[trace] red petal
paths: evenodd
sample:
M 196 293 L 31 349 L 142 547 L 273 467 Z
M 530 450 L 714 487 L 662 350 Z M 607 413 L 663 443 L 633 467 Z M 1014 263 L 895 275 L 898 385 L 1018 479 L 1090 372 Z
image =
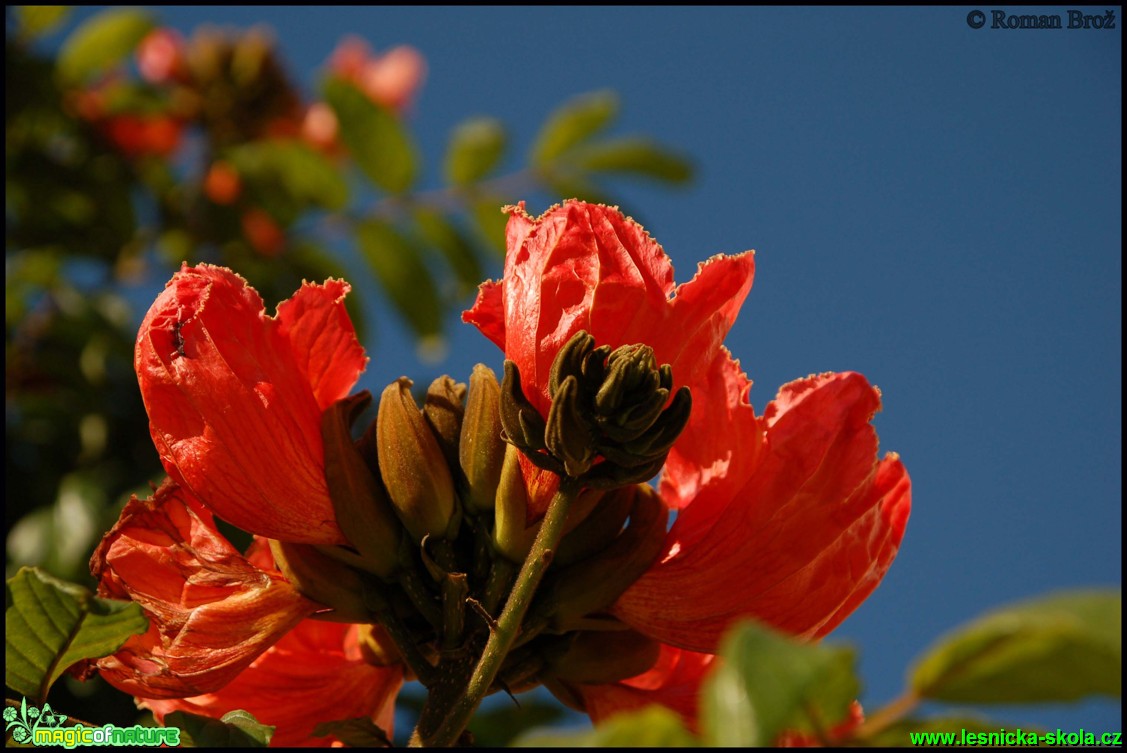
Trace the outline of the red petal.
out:
M 324 474 L 323 446 L 320 433 L 321 401 L 348 389 L 362 365 L 355 337 L 339 303 L 340 283 L 307 287 L 283 307 L 280 321 L 266 316 L 258 294 L 229 269 L 204 265 L 179 271 L 151 307 L 139 331 L 134 363 L 155 444 L 170 475 L 194 492 L 216 515 L 250 532 L 287 541 L 327 544 L 346 542 L 337 525 Z M 308 327 L 299 315 L 307 312 L 314 316 Z M 323 324 L 324 332 L 314 333 L 312 324 Z
M 248 710 L 260 723 L 277 726 L 270 745 L 277 747 L 328 745 L 333 737 L 312 737 L 313 728 L 321 722 L 369 716 L 391 736 L 394 716 L 394 701 L 402 682 L 402 666 L 377 667 L 367 664 L 353 647 L 355 626 L 306 619 L 267 651 L 225 687 L 213 693 L 180 699 L 139 699 L 139 705 L 150 709 L 162 725 L 166 714 L 179 710 L 216 718 L 236 709 Z
M 298 366 L 311 386 L 318 406 L 322 411 L 347 395 L 365 368 L 368 360 L 358 340 L 344 303 L 344 298 L 351 289 L 347 282 L 331 279 L 321 285 L 305 282 L 293 297 L 278 306 L 277 319 L 281 335 L 288 340 Z
M 473 307 L 462 314 L 462 321 L 475 325 L 482 333 L 503 350 L 505 346 L 505 327 L 503 289 L 503 284 L 492 281 L 486 281 L 479 286 L 479 291 Z
M 149 500 L 132 499 L 111 531 L 104 537 L 91 559 L 91 571 L 100 582 L 100 594 L 137 601 L 151 622 L 147 633 L 130 638 L 118 653 L 97 662 L 103 676 L 116 687 L 134 695 L 165 697 L 193 695 L 222 687 L 302 619 L 320 607 L 304 598 L 277 572 L 262 571 L 246 560 L 216 531 L 206 513 L 197 513 L 199 503 L 186 491 L 168 479 Z
M 596 685 L 566 684 L 569 688 L 582 697 L 588 714 L 596 724 L 619 713 L 639 710 L 655 703 L 668 707 L 680 715 L 690 730 L 697 732 L 700 686 L 715 659 L 715 655 L 686 651 L 663 644 L 658 660 L 652 669 L 633 678 L 616 683 Z
M 710 521 L 718 512 L 705 513 L 704 508 L 710 505 L 726 504 L 735 492 L 733 485 L 742 483 L 738 474 L 728 472 L 731 466 L 755 467 L 764 439 L 764 427 L 747 400 L 752 384 L 726 349 L 721 348 L 706 371 L 692 386 L 693 407 L 689 422 L 668 456 L 660 483 L 661 498 L 671 507 L 679 509 L 691 503 L 695 505 L 694 519 Z M 702 494 L 702 489 L 718 486 L 707 494 Z M 682 538 L 688 537 L 688 531 L 682 531 Z
M 787 384 L 764 413 L 765 445 L 751 462 L 733 457 L 724 482 L 705 486 L 680 515 L 667 538 L 667 555 L 624 594 L 615 607 L 615 614 L 653 638 L 694 650 L 714 650 L 721 634 L 736 619 L 749 615 L 793 634 L 812 638 L 830 631 L 874 589 L 896 554 L 910 510 L 910 484 L 902 465 L 895 457 L 876 463 L 877 437 L 869 421 L 880 406 L 879 393 L 858 373 L 814 376 Z M 725 437 L 729 428 L 718 424 L 712 430 Z

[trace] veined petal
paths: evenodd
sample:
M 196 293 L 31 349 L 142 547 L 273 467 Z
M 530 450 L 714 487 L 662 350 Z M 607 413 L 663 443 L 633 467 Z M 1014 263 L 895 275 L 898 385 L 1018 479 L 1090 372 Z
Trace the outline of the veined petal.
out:
M 896 554 L 910 510 L 910 481 L 896 455 L 877 463 L 877 437 L 869 421 L 880 406 L 879 392 L 857 373 L 813 376 L 787 384 L 761 418 L 767 432 L 755 462 L 729 464 L 724 481 L 704 486 L 682 512 L 667 537 L 665 556 L 625 593 L 612 610 L 617 616 L 653 638 L 694 650 L 713 650 L 725 628 L 741 616 L 751 616 L 803 638 L 824 635 L 846 617 L 876 586 Z
M 522 204 L 511 208 L 503 293 L 499 302 L 495 285 L 483 287 L 475 306 L 463 318 L 477 325 L 496 343 L 503 329 L 497 322 L 497 303 L 504 304 L 504 350 L 521 370 L 523 387 L 530 401 L 546 413 L 548 405 L 547 376 L 557 351 L 575 332 L 586 328 L 599 344 L 614 347 L 643 341 L 653 347 L 659 363 L 673 363 L 675 378 L 681 384 L 689 383 L 689 374 L 711 361 L 749 288 L 754 267 L 752 254 L 714 258 L 702 267 L 696 279 L 674 290 L 673 269 L 666 254 L 642 227 L 616 209 L 572 200 L 552 208 L 534 220 L 525 213 Z M 685 377 L 679 376 L 676 364 L 684 353 Z
M 288 343 L 298 365 L 312 389 L 317 405 L 322 411 L 347 395 L 365 369 L 368 359 L 356 336 L 355 331 L 344 304 L 344 299 L 351 289 L 349 284 L 341 280 L 329 279 L 323 284 L 304 283 L 292 298 L 279 304 L 276 317 L 280 332 Z
M 639 710 L 651 704 L 660 704 L 678 713 L 691 731 L 696 732 L 698 728 L 698 709 L 701 683 L 716 659 L 715 655 L 688 651 L 662 644 L 658 660 L 652 669 L 635 677 L 614 683 L 596 685 L 568 683 L 567 687 L 582 699 L 588 714 L 596 724 L 619 713 Z
M 362 717 L 369 717 L 391 736 L 393 730 L 394 702 L 403 681 L 402 665 L 375 667 L 364 661 L 356 644 L 356 626 L 315 620 L 304 620 L 223 688 L 214 692 L 181 699 L 139 699 L 139 705 L 152 711 L 159 722 L 163 723 L 166 714 L 179 710 L 216 718 L 236 709 L 248 710 L 261 723 L 277 726 L 270 747 L 325 746 L 333 742 L 333 737 L 311 737 L 315 726 L 322 722 Z
M 324 473 L 324 450 L 320 431 L 321 409 L 351 387 L 363 366 L 363 357 L 341 301 L 347 286 L 332 280 L 324 286 L 308 285 L 281 307 L 278 319 L 266 316 L 262 301 L 241 277 L 224 268 L 203 265 L 182 268 L 152 305 L 139 331 L 134 361 L 155 444 L 169 475 L 191 491 L 221 518 L 253 533 L 288 541 L 325 544 L 346 543 L 336 523 Z
M 150 697 L 177 697 L 213 691 L 226 684 L 290 629 L 321 606 L 304 598 L 277 572 L 262 571 L 237 552 L 215 529 L 211 519 L 189 492 L 168 479 L 148 500 L 132 499 L 113 528 L 101 541 L 90 562 L 102 595 L 138 602 L 151 622 L 146 634 L 131 637 L 117 653 L 96 662 L 104 678 L 116 687 L 134 695 Z

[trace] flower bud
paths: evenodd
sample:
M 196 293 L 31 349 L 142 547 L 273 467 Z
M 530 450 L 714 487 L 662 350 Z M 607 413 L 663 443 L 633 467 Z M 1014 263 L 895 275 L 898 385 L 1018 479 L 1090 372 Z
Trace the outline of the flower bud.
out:
M 423 412 L 446 458 L 449 468 L 454 469 L 458 468 L 458 444 L 464 413 L 463 406 L 466 394 L 466 384 L 454 382 L 451 377 L 444 375 L 434 380 L 428 389 L 424 403 Z
M 364 587 L 360 574 L 354 570 L 319 551 L 313 545 L 283 542 L 271 538 L 270 547 L 275 563 L 293 586 L 303 595 L 330 608 L 333 611 L 313 616 L 337 622 L 363 623 L 372 620 L 372 613 L 364 603 L 363 596 Z
M 501 413 L 507 439 L 521 449 L 534 464 L 543 469 L 574 478 L 582 478 L 589 488 L 608 489 L 646 481 L 658 472 L 672 446 L 687 423 L 691 409 L 691 397 L 687 386 L 672 393 L 673 377 L 669 364 L 658 366 L 652 348 L 643 344 L 625 345 L 612 351 L 608 346 L 595 347 L 595 339 L 583 330 L 573 335 L 556 354 L 547 380 L 552 403 L 545 423 L 522 393 L 517 366 L 508 360 L 502 390 Z
M 634 495 L 629 524 L 609 545 L 596 554 L 556 572 L 551 585 L 543 595 L 543 608 L 551 612 L 553 627 L 562 631 L 569 629 L 586 615 L 606 609 L 653 564 L 661 551 L 665 536 L 668 511 L 653 489 L 644 485 L 636 485 L 625 491 Z
M 606 548 L 621 532 L 634 504 L 635 493 L 633 487 L 624 487 L 604 493 L 594 508 L 573 530 L 566 532 L 553 559 L 553 564 L 563 567 L 585 559 Z M 586 490 L 580 496 L 577 503 L 586 495 L 596 494 L 595 490 Z
M 356 635 L 358 647 L 365 661 L 369 664 L 380 667 L 390 666 L 396 664 L 403 664 L 403 660 L 394 643 L 382 626 L 378 624 L 364 624 L 357 627 Z
M 411 381 L 403 376 L 385 389 L 381 397 L 377 420 L 378 465 L 396 512 L 414 540 L 421 541 L 427 534 L 434 538 L 444 538 L 454 513 L 455 491 L 446 459 L 433 432 L 410 392 Z
M 660 653 L 660 643 L 632 630 L 615 631 L 579 631 L 563 651 L 553 650 L 547 660 L 545 671 L 561 681 L 585 684 L 602 684 L 615 682 L 640 675 L 653 667 Z
M 469 489 L 467 500 L 472 508 L 479 511 L 493 510 L 505 454 L 506 445 L 501 436 L 503 429 L 499 412 L 500 386 L 493 371 L 482 364 L 476 364 L 471 375 L 465 414 L 462 425 L 458 450 L 460 466 L 466 477 Z
M 526 527 L 528 508 L 528 499 L 526 487 L 519 461 L 520 450 L 512 445 L 507 445 L 496 493 L 495 510 L 494 544 L 498 552 L 513 562 L 519 563 L 525 560 L 538 531 L 539 525 Z
M 327 409 L 322 417 L 322 437 L 325 449 L 325 475 L 337 522 L 348 541 L 360 554 L 365 569 L 383 577 L 389 576 L 398 566 L 398 555 L 401 527 L 385 491 L 352 441 L 350 428 L 356 417 L 370 403 L 371 395 L 366 391 L 339 401 Z

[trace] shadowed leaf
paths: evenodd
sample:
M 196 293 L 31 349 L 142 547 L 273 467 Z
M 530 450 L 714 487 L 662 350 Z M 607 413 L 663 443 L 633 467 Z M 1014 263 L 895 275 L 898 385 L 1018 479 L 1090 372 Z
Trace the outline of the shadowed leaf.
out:
M 1019 703 L 1073 700 L 1092 695 L 1121 696 L 1122 677 L 1121 595 L 1113 590 L 1067 592 L 1031 600 L 994 611 L 944 637 L 919 660 L 909 676 L 912 689 L 921 697 L 943 701 L 977 703 Z
M 41 704 L 51 686 L 66 669 L 78 661 L 106 656 L 115 652 L 130 636 L 147 630 L 148 622 L 138 604 L 99 598 L 86 588 L 58 580 L 35 568 L 23 567 L 7 583 L 7 602 L 5 619 L 6 665 L 6 685 L 18 693 Z
M 64 81 L 75 84 L 90 80 L 128 56 L 153 26 L 153 18 L 146 12 L 135 9 L 110 9 L 93 16 L 73 32 L 64 43 L 57 61 L 59 73 Z

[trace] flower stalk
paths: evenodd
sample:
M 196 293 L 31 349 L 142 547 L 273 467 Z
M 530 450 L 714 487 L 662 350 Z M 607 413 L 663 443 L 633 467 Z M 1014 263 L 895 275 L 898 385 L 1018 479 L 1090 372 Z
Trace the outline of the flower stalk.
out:
M 568 512 L 579 491 L 579 484 L 572 479 L 563 479 L 549 506 L 530 551 L 523 564 L 500 616 L 492 628 L 484 649 L 464 688 L 448 707 L 435 692 L 429 697 L 411 741 L 412 746 L 435 747 L 448 747 L 456 744 L 469 721 L 494 682 L 520 631 L 523 619 L 563 535 Z

